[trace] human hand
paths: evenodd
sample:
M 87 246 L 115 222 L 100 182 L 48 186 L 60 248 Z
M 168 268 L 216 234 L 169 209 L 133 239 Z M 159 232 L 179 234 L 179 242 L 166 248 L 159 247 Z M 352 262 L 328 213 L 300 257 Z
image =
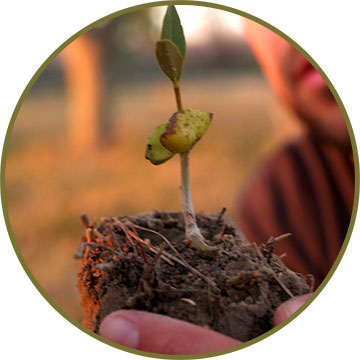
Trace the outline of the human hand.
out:
M 167 355 L 174 354 L 179 355 L 198 354 L 219 351 L 241 344 L 239 341 L 209 329 L 162 315 L 140 311 L 124 310 L 120 310 L 109 314 L 102 322 L 99 330 L 100 335 L 118 344 L 139 350 Z M 298 309 L 312 294 L 307 294 L 287 301 L 280 305 L 274 315 L 274 326 L 278 325 Z
M 273 321 L 275 327 L 285 320 L 295 312 L 311 297 L 312 293 L 308 293 L 310 294 L 307 294 L 290 299 L 281 304 L 276 310 L 274 314 Z
M 188 354 L 198 354 L 223 350 L 241 344 L 239 341 L 209 329 L 166 316 L 148 312 L 128 310 L 120 310 L 109 314 L 102 322 L 99 330 L 100 335 L 116 343 L 135 349 L 154 353 L 183 355 Z

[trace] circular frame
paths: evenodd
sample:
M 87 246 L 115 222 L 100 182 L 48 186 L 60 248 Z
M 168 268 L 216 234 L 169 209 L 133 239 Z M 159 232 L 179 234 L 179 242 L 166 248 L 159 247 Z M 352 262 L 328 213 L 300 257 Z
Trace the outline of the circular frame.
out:
M 342 102 L 338 94 L 329 79 L 312 57 L 301 47 L 285 34 L 275 27 L 264 21 L 248 13 L 229 7 L 208 2 L 196 1 L 191 0 L 189 1 L 159 1 L 135 6 L 115 12 L 100 19 L 92 23 L 79 31 L 67 40 L 54 51 L 43 63 L 33 76 L 25 88 L 14 110 L 6 133 L 1 160 L 1 194 L 4 217 L 7 229 L 13 246 L 17 256 L 24 270 L 36 288 L 55 310 L 56 310 L 65 318 L 74 325 L 94 338 L 114 347 L 136 354 L 154 358 L 167 359 L 197 359 L 226 354 L 249 346 L 268 337 L 285 326 L 306 309 L 324 288 L 336 270 L 341 260 L 348 245 L 354 225 L 358 207 L 359 193 L 359 158 L 355 138 L 348 115 Z M 277 326 L 263 334 L 243 344 L 221 351 L 198 355 L 165 355 L 146 352 L 125 347 L 110 341 L 91 331 L 69 316 L 51 299 L 32 274 L 25 261 L 18 246 L 13 232 L 10 223 L 7 207 L 5 188 L 5 180 L 6 160 L 8 149 L 8 145 L 12 132 L 13 127 L 20 109 L 30 90 L 39 77 L 51 61 L 68 45 L 74 40 L 86 32 L 107 21 L 124 14 L 147 8 L 168 5 L 185 5 L 202 6 L 225 11 L 245 17 L 257 23 L 266 27 L 280 36 L 298 50 L 314 67 L 319 72 L 331 91 L 341 111 L 347 125 L 354 156 L 355 178 L 355 189 L 353 209 L 347 233 L 344 242 L 338 255 L 328 274 L 307 302 L 286 320 Z

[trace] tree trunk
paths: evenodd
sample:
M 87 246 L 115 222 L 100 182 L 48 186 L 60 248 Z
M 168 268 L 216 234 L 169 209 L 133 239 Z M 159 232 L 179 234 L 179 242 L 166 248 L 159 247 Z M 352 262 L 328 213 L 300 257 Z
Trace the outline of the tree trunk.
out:
M 101 50 L 99 45 L 90 35 L 86 34 L 76 39 L 63 50 L 60 55 L 61 61 L 63 66 L 66 92 L 67 96 L 68 126 L 68 133 L 69 143 L 72 149 L 77 152 L 85 152 L 92 151 L 99 146 L 101 134 L 101 122 L 103 95 L 104 86 L 102 72 L 102 63 Z

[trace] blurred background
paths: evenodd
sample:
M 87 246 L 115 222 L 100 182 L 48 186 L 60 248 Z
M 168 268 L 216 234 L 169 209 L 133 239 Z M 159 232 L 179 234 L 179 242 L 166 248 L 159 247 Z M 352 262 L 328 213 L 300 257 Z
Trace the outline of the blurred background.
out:
M 84 231 L 79 216 L 85 212 L 92 221 L 104 216 L 140 213 L 155 210 L 180 210 L 180 170 L 177 156 L 161 166 L 151 165 L 144 157 L 146 141 L 151 131 L 177 110 L 171 83 L 158 68 L 154 54 L 154 44 L 159 38 L 165 7 L 156 7 L 125 14 L 106 22 L 76 39 L 51 62 L 37 80 L 22 105 L 12 132 L 6 160 L 6 200 L 11 225 L 18 246 L 31 272 L 51 299 L 74 319 L 80 320 L 80 308 L 76 285 L 76 276 L 79 264 L 72 258 Z M 218 212 L 225 206 L 236 221 L 236 203 L 244 186 L 262 160 L 301 129 L 272 94 L 245 42 L 242 30 L 243 19 L 237 15 L 214 9 L 194 6 L 177 6 L 187 41 L 187 58 L 181 82 L 183 105 L 214 113 L 214 119 L 207 133 L 191 152 L 191 180 L 195 210 L 211 213 Z

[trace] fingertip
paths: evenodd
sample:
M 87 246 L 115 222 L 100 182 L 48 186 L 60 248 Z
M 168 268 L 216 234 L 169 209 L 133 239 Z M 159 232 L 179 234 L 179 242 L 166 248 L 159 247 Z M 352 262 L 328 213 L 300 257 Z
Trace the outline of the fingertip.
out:
M 274 314 L 273 322 L 275 326 L 286 320 L 288 318 L 294 313 L 311 297 L 312 293 L 311 293 L 296 297 L 287 301 L 286 301 L 277 308 Z
M 120 345 L 132 348 L 136 348 L 138 344 L 139 338 L 139 331 L 135 323 L 131 322 L 131 320 L 124 318 L 122 311 L 117 311 L 110 314 L 106 317 L 104 319 L 100 326 L 99 333 L 102 336 Z
M 163 315 L 133 310 L 121 310 L 108 315 L 103 321 L 99 330 L 100 335 L 118 344 L 139 350 L 152 353 L 175 355 L 183 355 L 207 353 L 226 349 L 241 344 L 238 340 L 233 339 L 224 335 L 203 327 L 172 318 Z

